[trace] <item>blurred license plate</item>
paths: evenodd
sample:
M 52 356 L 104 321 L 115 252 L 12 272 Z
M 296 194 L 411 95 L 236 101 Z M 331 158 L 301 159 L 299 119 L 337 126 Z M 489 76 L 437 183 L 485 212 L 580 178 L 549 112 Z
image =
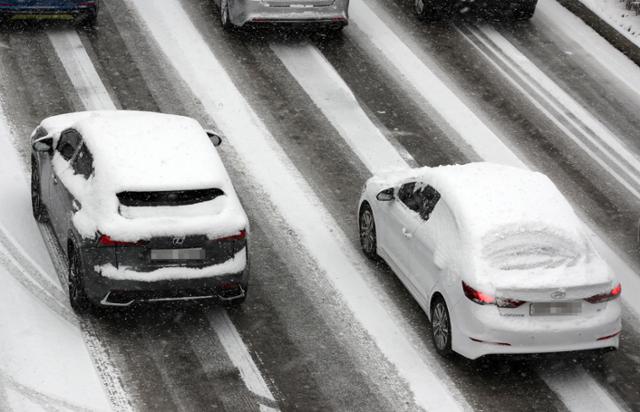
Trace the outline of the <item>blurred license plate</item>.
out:
M 572 301 L 568 302 L 554 302 L 532 303 L 530 306 L 530 316 L 545 316 L 568 315 L 576 315 L 581 313 L 582 305 L 580 301 Z
M 203 260 L 205 257 L 205 250 L 201 248 L 193 248 L 189 249 L 159 249 L 151 250 L 151 260 Z

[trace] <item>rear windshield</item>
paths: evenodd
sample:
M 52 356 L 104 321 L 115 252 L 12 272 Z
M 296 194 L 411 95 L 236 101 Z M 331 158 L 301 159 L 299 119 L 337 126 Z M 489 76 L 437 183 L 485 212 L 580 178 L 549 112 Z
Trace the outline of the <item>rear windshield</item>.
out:
M 117 194 L 120 204 L 124 206 L 175 206 L 190 205 L 204 202 L 212 200 L 225 194 L 222 190 L 217 188 L 192 190 L 168 191 L 138 192 L 131 191 L 123 192 Z
M 541 268 L 554 268 L 562 266 L 574 266 L 586 252 L 586 245 L 581 245 L 566 237 L 554 233 L 543 231 L 524 231 L 505 233 L 485 237 L 485 243 L 482 252 L 483 258 L 491 267 L 501 270 L 521 270 Z

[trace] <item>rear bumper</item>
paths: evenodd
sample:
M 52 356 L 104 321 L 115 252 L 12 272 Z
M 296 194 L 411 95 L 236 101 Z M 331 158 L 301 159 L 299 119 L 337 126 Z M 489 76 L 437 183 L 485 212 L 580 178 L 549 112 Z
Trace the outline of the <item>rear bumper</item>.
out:
M 238 0 L 232 3 L 230 11 L 230 15 L 232 23 L 237 26 L 267 24 L 319 25 L 334 26 L 344 26 L 348 24 L 348 0 L 336 0 L 334 4 L 330 6 L 302 8 L 292 7 L 272 7 L 260 1 L 250 0 Z
M 19 6 L 0 6 L 0 17 L 17 20 L 22 19 L 62 19 L 67 18 L 71 19 L 82 16 L 95 15 L 97 14 L 97 5 L 76 5 L 49 7 L 35 6 L 31 7 Z
M 89 298 L 95 305 L 108 306 L 130 306 L 135 303 L 150 302 L 180 301 L 210 299 L 225 302 L 243 298 L 247 290 L 249 278 L 249 271 L 248 267 L 238 273 L 232 273 L 200 278 L 170 279 L 151 281 L 146 281 L 108 278 L 97 272 L 92 268 L 85 267 L 84 287 Z
M 453 350 L 470 359 L 492 354 L 521 354 L 577 351 L 607 348 L 618 348 L 621 328 L 621 308 L 619 300 L 608 302 L 605 308 L 593 316 L 585 317 L 576 316 L 523 318 L 516 318 L 501 316 L 496 307 L 491 305 L 481 306 L 463 298 L 454 308 L 452 315 L 452 340 Z

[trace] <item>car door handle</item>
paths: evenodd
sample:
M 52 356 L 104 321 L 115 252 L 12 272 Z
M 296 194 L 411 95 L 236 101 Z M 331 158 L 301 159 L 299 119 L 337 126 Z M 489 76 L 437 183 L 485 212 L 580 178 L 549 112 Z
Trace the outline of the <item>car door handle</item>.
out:
M 410 239 L 413 237 L 412 233 L 407 230 L 407 229 L 403 227 L 402 230 L 403 235 L 407 238 Z

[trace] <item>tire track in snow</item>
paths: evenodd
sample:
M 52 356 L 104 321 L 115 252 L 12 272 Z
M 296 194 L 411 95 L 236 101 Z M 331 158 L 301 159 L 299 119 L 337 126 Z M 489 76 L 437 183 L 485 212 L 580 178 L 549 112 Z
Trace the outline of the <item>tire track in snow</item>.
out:
M 349 104 L 359 105 L 349 88 L 332 66 L 320 54 L 313 46 L 271 46 L 285 66 L 311 98 L 332 122 L 341 120 L 338 111 L 345 111 L 344 105 Z M 537 370 L 539 376 L 545 381 L 552 391 L 556 392 L 570 410 L 583 411 L 583 404 L 600 405 L 607 410 L 618 410 L 617 405 L 597 382 L 580 367 L 571 366 L 566 370 L 561 371 L 556 375 L 552 375 L 539 368 Z M 369 130 L 376 127 L 365 115 L 358 118 L 364 123 L 357 126 L 340 124 L 336 128 L 373 174 L 379 173 L 387 169 L 389 164 L 398 165 L 400 157 L 397 152 L 388 150 L 388 143 L 382 133 L 368 133 L 368 139 L 359 139 L 357 135 L 359 130 Z M 500 155 L 501 160 L 508 160 L 522 167 L 526 166 L 504 146 Z M 384 35 L 388 28 L 375 26 L 385 24 L 380 20 L 370 17 L 367 22 L 370 28 L 376 27 L 377 33 Z M 499 146 L 503 143 L 485 126 L 485 130 L 496 140 L 494 146 Z M 461 125 L 453 123 L 463 137 L 463 129 L 467 126 L 466 121 Z M 401 48 L 401 44 L 395 44 L 394 51 Z M 358 111 L 359 107 L 348 109 L 352 112 Z M 438 95 L 434 93 L 430 98 L 437 99 Z M 446 88 L 443 82 L 439 88 Z M 354 122 L 354 116 L 347 121 Z M 431 81 L 440 81 L 434 77 Z M 386 43 L 387 47 L 394 43 Z M 390 42 L 387 37 L 384 42 Z M 463 105 L 461 101 L 455 103 Z
M 143 0 L 135 1 L 129 1 L 155 38 L 158 46 L 222 131 L 241 158 L 247 171 L 269 195 L 281 214 L 294 229 L 313 258 L 346 302 L 351 311 L 390 362 L 395 366 L 400 377 L 406 380 L 414 394 L 414 402 L 428 410 L 453 410 L 470 409 L 463 398 L 452 395 L 452 388 L 447 387 L 433 371 L 433 366 L 415 349 L 360 274 L 367 270 L 364 259 L 352 246 L 346 236 L 301 175 L 232 82 L 229 76 L 189 19 L 178 1 L 166 1 L 161 9 Z M 215 88 L 211 84 L 211 78 L 216 79 Z M 310 209 L 317 213 L 307 213 Z
M 48 32 L 49 38 L 69 77 L 87 110 L 112 110 L 117 108 L 103 84 L 77 33 L 73 31 L 65 31 L 61 32 Z M 222 312 L 220 316 L 222 320 L 215 318 L 218 324 L 213 326 L 224 327 L 225 332 L 216 331 L 225 349 L 239 351 L 234 345 L 241 345 L 247 356 L 232 356 L 232 353 L 227 352 L 233 363 L 241 372 L 241 376 L 248 389 L 269 401 L 270 405 L 274 404 L 275 400 L 256 366 L 248 353 L 246 346 L 226 313 Z M 101 355 L 98 359 L 99 363 L 109 358 L 105 350 L 91 325 L 87 325 L 88 345 Z M 106 373 L 105 377 L 108 381 L 108 390 L 112 391 L 120 403 L 119 399 L 124 397 L 117 388 L 120 377 L 114 379 L 111 372 L 117 372 L 109 360 L 107 367 L 103 368 Z M 107 355 L 104 359 L 102 355 Z

